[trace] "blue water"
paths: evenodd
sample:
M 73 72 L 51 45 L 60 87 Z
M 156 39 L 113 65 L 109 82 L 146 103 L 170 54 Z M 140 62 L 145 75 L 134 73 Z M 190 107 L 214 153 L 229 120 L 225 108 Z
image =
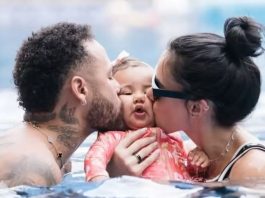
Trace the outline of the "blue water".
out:
M 32 32 L 37 30 L 41 27 L 62 21 L 67 21 L 90 24 L 97 40 L 105 47 L 110 58 L 114 59 L 122 50 L 126 50 L 133 56 L 155 66 L 159 56 L 165 48 L 169 40 L 181 34 L 199 32 L 211 32 L 222 34 L 224 21 L 227 17 L 243 15 L 251 16 L 261 23 L 265 24 L 265 1 L 245 1 L 239 4 L 240 1 L 223 2 L 213 1 L 175 1 L 171 0 L 165 1 L 156 0 L 144 1 L 122 1 L 118 4 L 113 1 L 84 1 L 78 0 L 74 3 L 70 1 L 27 1 L 27 3 L 17 0 L 12 1 L 6 0 L 1 0 L 0 5 L 0 110 L 0 131 L 18 125 L 22 119 L 23 113 L 22 109 L 18 107 L 16 100 L 17 96 L 12 84 L 12 70 L 17 50 L 21 44 Z M 102 183 L 88 183 L 84 182 L 83 162 L 84 156 L 89 146 L 94 141 L 95 135 L 88 138 L 75 153 L 72 158 L 73 166 L 73 172 L 67 175 L 61 184 L 50 188 L 43 188 L 24 186 L 9 189 L 0 183 L 0 197 L 38 197 L 42 196 L 59 197 L 82 197 L 86 196 L 123 197 L 155 197 L 159 195 L 166 197 L 174 194 L 179 197 L 186 195 L 190 197 L 243 197 L 247 195 L 254 197 L 265 195 L 263 181 L 255 181 L 256 186 L 249 184 L 209 184 L 205 186 L 182 182 L 172 182 L 156 186 L 155 184 L 133 178 L 118 178 Z M 256 134 L 260 139 L 265 140 L 264 129 L 265 111 L 265 89 L 263 84 L 263 89 L 259 103 L 255 110 L 242 124 L 249 130 Z M 265 60 L 263 56 L 255 60 L 260 66 L 264 82 L 265 70 Z M 145 192 L 141 194 L 144 188 Z

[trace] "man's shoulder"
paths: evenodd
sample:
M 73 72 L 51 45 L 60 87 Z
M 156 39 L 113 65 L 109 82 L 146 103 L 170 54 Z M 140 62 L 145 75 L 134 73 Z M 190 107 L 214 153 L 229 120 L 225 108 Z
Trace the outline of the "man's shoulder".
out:
M 20 185 L 24 184 L 35 185 L 43 185 L 45 186 L 55 184 L 61 179 L 60 170 L 53 157 L 51 152 L 48 149 L 48 147 L 44 147 L 45 144 L 41 144 L 35 141 L 30 137 L 26 137 L 20 134 L 15 131 L 10 131 L 5 135 L 1 134 L 0 139 L 0 180 L 4 181 L 10 186 Z
M 4 157 L 1 159 L 0 168 L 1 166 L 0 180 L 6 181 L 9 186 L 22 185 L 38 185 L 49 186 L 55 184 L 59 182 L 61 178 L 60 170 L 56 164 L 52 160 L 48 160 L 45 158 L 40 157 L 42 153 L 39 153 L 39 156 L 33 155 L 23 154 L 20 152 L 16 153 L 12 153 L 12 157 Z

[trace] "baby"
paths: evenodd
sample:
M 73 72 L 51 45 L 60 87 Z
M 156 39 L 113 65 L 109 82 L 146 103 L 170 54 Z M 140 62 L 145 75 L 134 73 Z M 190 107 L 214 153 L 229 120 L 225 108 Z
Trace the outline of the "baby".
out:
M 155 127 L 155 124 L 151 101 L 146 96 L 146 92 L 151 86 L 151 80 L 153 72 L 152 67 L 140 61 L 126 57 L 117 61 L 113 68 L 113 74 L 115 79 L 120 83 L 121 87 L 119 95 L 123 105 L 123 114 L 125 123 L 130 130 L 123 132 L 124 131 L 112 131 L 104 133 L 99 132 L 97 140 L 90 148 L 86 155 L 84 166 L 87 181 L 97 181 L 109 178 L 109 175 L 106 169 L 107 165 L 111 159 L 115 148 L 124 137 L 129 133 L 133 133 L 133 131 L 129 131 L 146 127 L 148 128 L 144 137 L 149 136 L 156 136 L 160 151 L 160 157 L 142 173 L 142 177 L 163 180 L 190 180 L 191 178 L 190 172 L 194 172 L 195 169 L 204 168 L 208 165 L 208 157 L 198 148 L 192 150 L 188 161 L 188 155 L 184 148 L 182 140 L 178 132 L 166 134 L 159 128 L 152 129 L 149 127 Z M 136 155 L 139 164 L 142 161 L 141 157 Z

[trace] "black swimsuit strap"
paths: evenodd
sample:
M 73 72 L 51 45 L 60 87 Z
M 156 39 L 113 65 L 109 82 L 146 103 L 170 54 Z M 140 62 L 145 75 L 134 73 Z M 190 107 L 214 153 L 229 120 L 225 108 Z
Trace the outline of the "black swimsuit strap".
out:
M 224 169 L 225 174 L 222 178 L 220 177 L 219 179 L 223 180 L 228 178 L 233 167 L 236 162 L 249 151 L 255 149 L 261 150 L 265 152 L 265 146 L 261 144 L 256 144 L 251 143 L 244 145 L 238 152 L 236 155 Z

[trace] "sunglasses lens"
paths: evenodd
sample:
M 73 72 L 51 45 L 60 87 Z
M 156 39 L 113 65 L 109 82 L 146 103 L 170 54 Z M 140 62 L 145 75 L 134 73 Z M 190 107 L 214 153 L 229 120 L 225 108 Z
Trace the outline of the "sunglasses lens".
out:
M 155 81 L 157 81 L 154 75 L 152 79 L 152 84 L 153 98 L 154 100 L 158 100 L 161 97 L 165 97 L 178 99 L 182 99 L 186 100 L 190 98 L 190 94 L 189 96 L 186 92 L 180 91 L 175 91 L 163 89 L 159 88 L 161 87 L 157 85 L 160 84 Z

